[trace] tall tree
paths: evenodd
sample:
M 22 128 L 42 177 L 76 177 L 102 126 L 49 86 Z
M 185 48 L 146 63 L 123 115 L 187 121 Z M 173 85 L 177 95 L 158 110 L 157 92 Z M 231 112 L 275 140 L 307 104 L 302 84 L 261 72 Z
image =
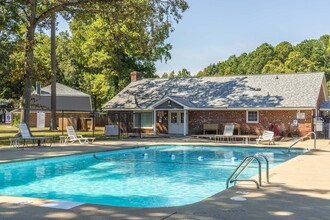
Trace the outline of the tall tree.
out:
M 34 74 L 33 70 L 34 58 L 35 34 L 37 27 L 40 27 L 48 23 L 51 14 L 57 12 L 64 12 L 67 19 L 77 14 L 77 12 L 83 12 L 85 13 L 80 13 L 81 19 L 85 19 L 85 16 L 92 14 L 110 14 L 120 9 L 120 5 L 128 2 L 133 4 L 140 1 L 128 0 L 60 0 L 56 1 L 50 0 L 19 0 L 15 1 L 11 0 L 0 0 L 0 11 L 8 11 L 9 17 L 22 27 L 25 31 L 20 35 L 25 37 L 25 45 L 24 88 L 22 104 L 22 121 L 29 124 L 29 120 L 32 78 Z M 145 2 L 152 12 L 151 21 L 155 22 L 155 26 L 160 25 L 164 25 L 168 27 L 166 30 L 171 30 L 170 20 L 178 21 L 181 17 L 181 13 L 189 7 L 184 0 L 170 0 L 166 1 L 158 0 L 150 0 Z M 129 10 L 133 8 L 128 8 L 126 15 L 129 19 L 130 15 Z M 169 36 L 165 34 L 163 41 Z
M 176 77 L 179 78 L 186 78 L 191 77 L 191 75 L 190 71 L 189 71 L 185 68 L 181 69 L 183 70 L 178 71 L 178 73 Z
M 308 72 L 312 72 L 316 70 L 315 65 L 315 63 L 311 61 L 304 57 L 301 53 L 297 51 L 294 51 L 289 54 L 288 58 L 284 64 L 288 70 L 287 72 L 289 73 Z
M 292 45 L 288 42 L 285 41 L 280 43 L 274 48 L 277 58 L 283 63 L 285 62 L 289 55 L 294 49 Z
M 176 71 L 172 70 L 169 75 L 169 78 L 175 78 L 176 76 L 175 72 Z
M 169 77 L 168 73 L 164 72 L 161 77 L 162 78 L 169 78 Z
M 268 61 L 266 65 L 263 67 L 262 72 L 264 74 L 271 73 L 269 74 L 282 73 L 287 73 L 289 70 L 285 66 L 280 60 L 275 59 L 275 60 Z
M 56 78 L 57 80 L 56 73 L 56 17 L 55 12 L 52 12 L 51 17 L 51 110 L 50 129 L 53 131 L 57 130 L 56 111 Z

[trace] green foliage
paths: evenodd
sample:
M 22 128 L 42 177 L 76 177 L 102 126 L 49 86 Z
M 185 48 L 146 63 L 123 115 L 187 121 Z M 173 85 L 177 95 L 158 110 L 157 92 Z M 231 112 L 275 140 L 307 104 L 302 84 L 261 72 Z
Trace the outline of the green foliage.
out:
M 290 43 L 285 41 L 280 43 L 274 47 L 272 45 L 265 43 L 260 46 L 255 50 L 249 53 L 244 53 L 237 57 L 235 55 L 231 56 L 226 60 L 215 64 L 211 64 L 197 74 L 197 76 L 235 75 L 250 74 L 264 74 L 287 73 L 296 73 L 320 71 L 325 72 L 329 86 L 330 74 L 330 35 L 324 35 L 316 40 L 305 40 L 295 46 L 291 45 Z
M 296 73 L 301 72 L 312 72 L 316 70 L 314 62 L 313 62 L 305 57 L 301 53 L 297 51 L 294 51 L 290 53 L 284 65 L 288 68 L 288 72 Z
M 176 77 L 179 78 L 186 78 L 191 77 L 191 73 L 185 68 L 183 68 L 183 69 L 179 71 Z
M 161 77 L 162 78 L 169 78 L 169 77 L 168 73 L 164 72 Z
M 93 96 L 96 96 L 96 105 L 97 109 L 101 108 L 102 104 L 109 100 L 114 93 L 111 91 L 112 87 L 111 87 L 106 79 L 106 76 L 103 74 L 91 74 L 85 73 L 81 76 L 83 76 L 81 84 L 81 86 L 83 89 L 83 91 Z M 95 105 L 95 103 L 92 104 Z M 94 98 L 93 101 L 94 103 Z
M 169 73 L 171 74 L 165 73 L 167 72 L 163 73 L 162 78 L 187 78 L 192 77 L 190 71 L 189 72 L 186 68 L 182 68 L 184 69 L 178 71 L 178 74 L 176 74 L 174 70 Z
M 278 59 L 280 61 L 283 63 L 285 62 L 289 55 L 294 49 L 294 47 L 288 42 L 285 41 L 280 43 L 274 48 L 275 50 L 275 52 Z
M 23 94 L 23 109 L 29 112 L 29 103 L 25 100 L 30 100 L 30 87 L 37 81 L 45 85 L 50 84 L 51 69 L 50 64 L 50 38 L 42 32 L 49 28 L 50 12 L 61 13 L 70 23 L 72 36 L 64 32 L 59 34 L 56 39 L 57 73 L 59 82 L 88 93 L 96 95 L 98 107 L 115 95 L 130 82 L 130 72 L 134 70 L 142 72 L 144 77 L 155 77 L 155 61 L 170 59 L 170 50 L 172 46 L 165 41 L 174 29 L 173 24 L 178 22 L 182 17 L 182 13 L 189 7 L 185 0 L 171 0 L 167 1 L 157 0 L 140 1 L 132 0 L 105 1 L 101 0 L 88 1 L 82 0 L 66 0 L 56 1 L 50 0 L 40 1 L 32 0 L 30 1 L 1 1 L 0 8 L 0 75 L 2 79 L 1 84 L 0 98 L 12 98 L 19 99 Z
M 18 113 L 13 113 L 12 117 L 14 118 L 12 118 L 13 122 L 12 122 L 15 127 L 19 125 L 17 124 L 19 124 L 21 123 L 20 118 L 20 114 Z

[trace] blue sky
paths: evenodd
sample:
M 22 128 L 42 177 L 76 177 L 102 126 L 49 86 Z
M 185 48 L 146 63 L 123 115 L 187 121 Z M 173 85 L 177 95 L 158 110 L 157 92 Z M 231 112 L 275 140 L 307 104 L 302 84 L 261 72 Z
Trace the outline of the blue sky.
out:
M 165 72 L 170 73 L 173 69 L 176 73 L 183 68 L 188 69 L 193 75 L 209 65 L 226 59 L 233 54 L 239 55 L 244 52 L 248 52 L 252 51 L 262 43 L 267 42 L 274 46 L 283 41 L 287 41 L 293 44 L 296 44 L 306 39 L 316 39 L 325 34 L 330 34 L 330 0 L 186 0 L 191 7 L 184 13 L 182 21 L 175 25 L 175 30 L 167 41 L 172 44 L 173 48 L 171 52 L 173 58 L 166 63 L 156 62 L 157 74 L 161 75 Z M 65 26 L 60 26 L 60 29 L 65 29 Z

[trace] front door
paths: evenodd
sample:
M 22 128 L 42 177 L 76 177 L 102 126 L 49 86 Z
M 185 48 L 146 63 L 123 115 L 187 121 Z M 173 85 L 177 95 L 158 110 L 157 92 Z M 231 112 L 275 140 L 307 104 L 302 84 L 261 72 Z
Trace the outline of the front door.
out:
M 169 134 L 183 134 L 184 132 L 184 112 L 182 111 L 170 111 L 169 114 Z

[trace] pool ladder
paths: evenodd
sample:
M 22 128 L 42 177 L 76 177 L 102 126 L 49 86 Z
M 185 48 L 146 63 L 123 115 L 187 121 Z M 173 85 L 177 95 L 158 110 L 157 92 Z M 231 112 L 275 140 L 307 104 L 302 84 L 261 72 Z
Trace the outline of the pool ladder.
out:
M 240 163 L 227 180 L 226 185 L 227 190 L 229 187 L 229 183 L 231 183 L 241 181 L 248 181 L 253 182 L 256 184 L 257 188 L 261 188 L 259 187 L 262 186 L 262 177 L 261 172 L 262 174 L 261 163 L 260 158 L 264 158 L 264 159 L 266 163 L 266 171 L 267 183 L 269 183 L 269 162 L 266 156 L 262 154 L 254 154 L 256 155 L 252 156 L 251 155 L 244 158 L 242 162 Z M 243 172 L 255 159 L 258 163 L 258 170 L 259 176 L 258 178 L 259 182 L 253 179 L 239 179 L 239 177 Z
M 302 141 L 310 135 L 313 134 L 314 136 L 314 149 L 316 149 L 316 137 L 317 139 L 316 134 L 315 132 L 309 132 L 308 134 L 300 138 L 296 141 L 289 147 L 288 148 L 288 153 L 290 153 L 292 147 L 298 143 L 298 142 Z

